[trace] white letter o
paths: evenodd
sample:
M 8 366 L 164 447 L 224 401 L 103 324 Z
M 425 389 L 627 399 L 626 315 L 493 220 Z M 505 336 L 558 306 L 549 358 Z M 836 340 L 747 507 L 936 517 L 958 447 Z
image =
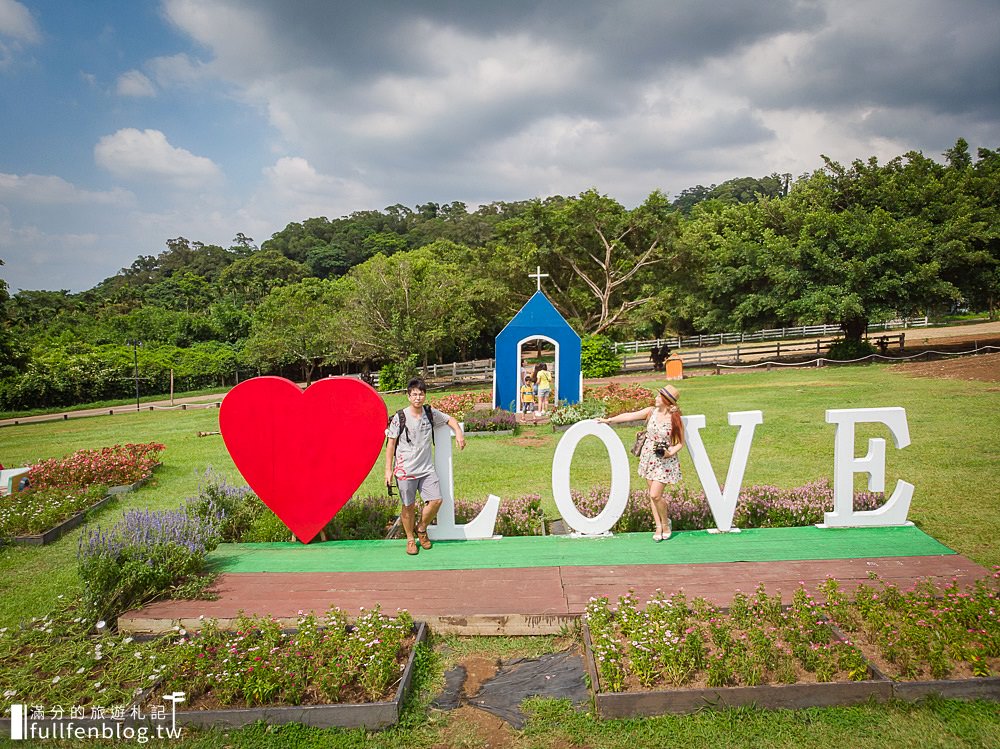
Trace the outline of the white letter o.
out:
M 556 505 L 564 521 L 575 531 L 584 535 L 598 535 L 609 531 L 620 518 L 626 508 L 630 491 L 629 460 L 624 445 L 611 427 L 593 420 L 586 420 L 572 425 L 560 440 L 554 455 L 552 473 L 552 489 Z M 594 518 L 587 518 L 579 512 L 572 500 L 570 489 L 570 471 L 572 459 L 579 441 L 587 435 L 596 436 L 604 443 L 610 458 L 612 472 L 610 496 L 605 508 Z

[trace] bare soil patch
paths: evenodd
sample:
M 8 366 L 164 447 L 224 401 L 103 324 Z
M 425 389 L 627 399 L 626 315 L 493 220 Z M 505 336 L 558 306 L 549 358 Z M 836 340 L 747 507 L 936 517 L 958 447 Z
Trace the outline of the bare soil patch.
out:
M 478 692 L 482 684 L 495 676 L 498 670 L 497 660 L 479 656 L 470 656 L 460 661 L 459 665 L 466 669 L 466 677 L 463 687 L 465 697 L 472 697 Z
M 488 747 L 498 749 L 514 745 L 517 740 L 517 734 L 505 721 L 489 713 L 470 706 L 465 705 L 449 713 L 448 725 L 442 732 L 442 741 L 434 745 L 434 749 L 447 749 L 451 747 Z
M 914 377 L 1000 382 L 1000 353 L 989 353 L 923 362 L 915 362 L 893 365 L 890 370 Z

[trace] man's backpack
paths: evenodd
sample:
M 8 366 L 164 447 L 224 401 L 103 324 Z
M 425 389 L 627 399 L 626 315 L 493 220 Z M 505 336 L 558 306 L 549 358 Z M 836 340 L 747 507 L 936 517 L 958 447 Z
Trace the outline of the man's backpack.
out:
M 390 417 L 389 422 L 390 426 L 393 418 L 397 418 L 400 425 L 400 432 L 395 444 L 397 448 L 401 438 L 405 434 L 408 442 L 413 442 L 408 433 L 407 421 L 404 408 L 397 411 L 394 417 Z M 433 422 L 432 409 L 430 405 L 425 404 L 423 407 L 423 412 L 431 426 L 432 445 L 435 444 L 434 426 Z

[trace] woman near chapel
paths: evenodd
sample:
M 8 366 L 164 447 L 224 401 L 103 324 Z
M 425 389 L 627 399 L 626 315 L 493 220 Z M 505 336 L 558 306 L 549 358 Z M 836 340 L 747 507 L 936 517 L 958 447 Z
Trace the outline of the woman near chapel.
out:
M 544 362 L 536 365 L 534 372 L 534 381 L 537 386 L 538 415 L 545 415 L 548 407 L 548 403 L 551 392 L 552 377 L 547 368 L 547 366 Z
M 625 413 L 609 418 L 597 419 L 601 423 L 611 424 L 646 419 L 646 439 L 641 451 L 638 470 L 639 476 L 647 480 L 649 497 L 655 525 L 653 540 L 657 542 L 669 539 L 672 532 L 672 525 L 667 510 L 667 504 L 662 495 L 666 484 L 675 484 L 681 480 L 680 464 L 677 455 L 683 447 L 684 437 L 680 411 L 677 405 L 679 391 L 672 384 L 659 389 L 653 405 L 635 412 Z

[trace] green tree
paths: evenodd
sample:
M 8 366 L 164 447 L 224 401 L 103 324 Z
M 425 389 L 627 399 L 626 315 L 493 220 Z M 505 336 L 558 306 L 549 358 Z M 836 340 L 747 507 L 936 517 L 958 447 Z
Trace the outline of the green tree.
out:
M 283 285 L 296 283 L 309 275 L 308 269 L 302 264 L 289 259 L 276 251 L 263 249 L 247 257 L 238 260 L 228 267 L 220 274 L 219 283 L 223 290 L 231 295 L 241 304 L 254 308 L 275 288 Z
M 875 159 L 854 162 L 848 169 L 828 158 L 825 168 L 799 181 L 785 199 L 761 198 L 758 203 L 723 205 L 710 201 L 696 207 L 685 227 L 681 245 L 690 280 L 688 310 L 697 329 L 737 329 L 801 323 L 838 322 L 849 341 L 860 341 L 870 321 L 914 313 L 962 295 L 945 270 L 948 262 L 964 267 L 975 261 L 960 244 L 944 251 L 944 230 L 954 237 L 957 224 L 947 217 L 961 203 L 941 180 L 941 167 L 915 153 L 880 166 Z
M 9 367 L 8 363 L 12 358 L 12 336 L 9 319 L 8 306 L 10 298 L 6 281 L 0 277 L 0 361 L 4 362 L 0 366 L 0 377 L 10 373 L 4 371 Z M 4 266 L 4 261 L 0 258 L 0 267 Z
M 308 278 L 297 283 L 274 288 L 253 315 L 251 334 L 244 348 L 245 356 L 259 365 L 297 363 L 301 365 L 304 379 L 309 384 L 317 366 L 325 362 L 342 360 L 343 350 L 340 328 L 335 323 L 338 305 L 336 285 L 330 281 Z
M 424 366 L 448 348 L 477 338 L 485 323 L 477 309 L 489 293 L 482 283 L 472 282 L 464 268 L 443 258 L 449 248 L 446 243 L 425 246 L 419 249 L 390 256 L 378 255 L 355 267 L 343 278 L 345 326 L 355 347 L 355 355 L 379 361 L 400 360 L 415 353 Z

